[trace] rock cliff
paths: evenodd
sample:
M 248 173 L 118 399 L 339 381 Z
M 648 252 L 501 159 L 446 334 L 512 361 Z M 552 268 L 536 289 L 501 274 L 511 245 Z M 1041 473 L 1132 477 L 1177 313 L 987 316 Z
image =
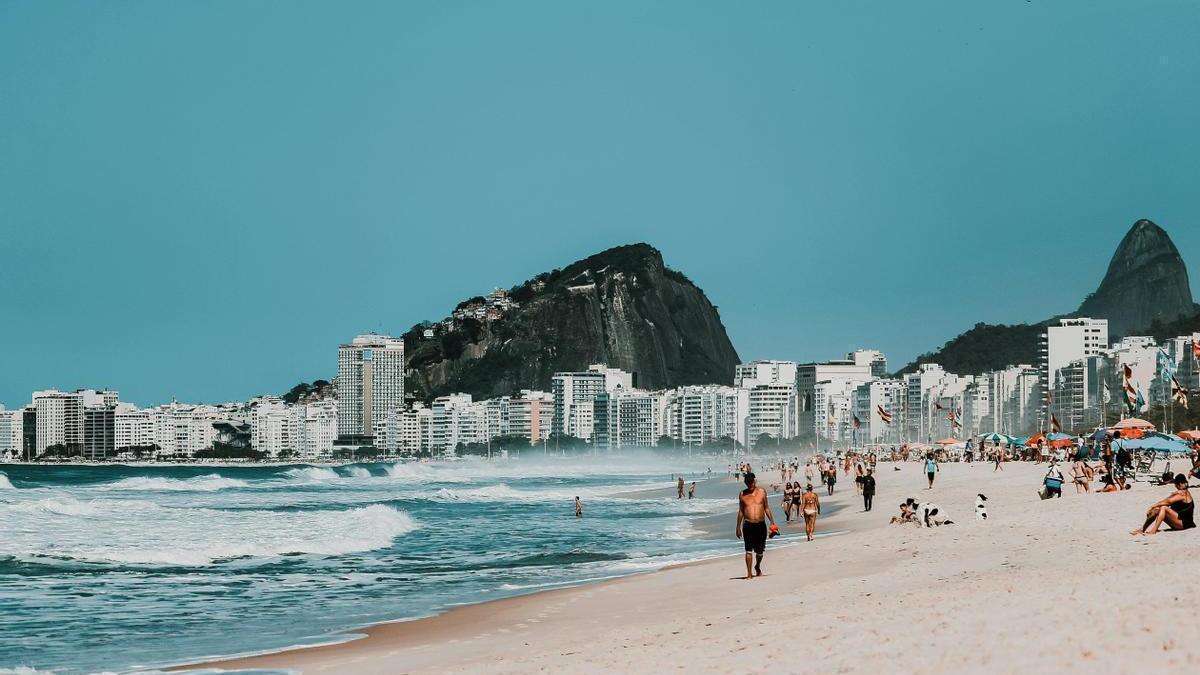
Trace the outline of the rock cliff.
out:
M 715 308 L 702 291 L 683 275 L 665 266 L 660 251 L 644 243 L 612 248 L 556 271 L 544 273 L 509 291 L 509 297 L 519 305 L 488 321 L 466 317 L 447 330 L 442 323 L 432 328 L 432 336 L 420 325 L 405 335 L 409 366 L 409 386 L 426 399 L 450 392 L 465 392 L 483 398 L 513 393 L 523 388 L 549 389 L 553 372 L 583 370 L 591 363 L 601 363 L 635 373 L 637 387 L 653 389 L 692 384 L 731 383 L 738 357 Z

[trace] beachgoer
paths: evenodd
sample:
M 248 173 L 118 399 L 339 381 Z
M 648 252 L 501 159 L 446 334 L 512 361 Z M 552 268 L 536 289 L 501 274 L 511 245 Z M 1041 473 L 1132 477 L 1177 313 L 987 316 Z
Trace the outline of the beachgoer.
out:
M 862 487 L 862 494 L 864 501 L 864 511 L 869 512 L 872 508 L 872 501 L 875 494 L 876 486 L 876 480 L 873 474 L 873 470 L 868 469 L 866 474 L 863 478 Z
M 677 483 L 677 499 L 683 499 L 684 493 L 685 482 L 682 476 L 679 476 Z
M 837 469 L 836 465 L 831 464 L 829 471 L 826 473 L 825 480 L 827 487 L 827 492 L 828 496 L 832 496 L 834 493 L 834 488 L 837 481 Z
M 1063 482 L 1063 476 L 1060 469 L 1056 463 L 1052 462 L 1050 467 L 1043 481 L 1045 489 L 1045 498 L 1057 497 L 1061 499 L 1062 495 L 1061 487 Z
M 1003 471 L 1004 452 L 1000 447 L 998 440 L 994 445 L 994 455 L 995 463 L 993 471 Z
M 782 497 L 781 506 L 785 513 L 785 518 L 787 523 L 791 523 L 792 517 L 793 483 L 787 483 L 784 489 Z
M 575 498 L 575 515 L 578 519 L 582 517 L 583 506 L 580 499 L 577 495 Z
M 1173 530 L 1183 530 L 1195 528 L 1194 515 L 1194 501 L 1188 486 L 1188 477 L 1184 474 L 1176 474 L 1173 483 L 1176 490 L 1170 496 L 1154 504 L 1147 510 L 1145 522 L 1141 528 L 1130 532 L 1135 535 L 1153 535 L 1157 533 L 1160 526 L 1164 523 Z
M 1072 466 L 1071 473 L 1076 487 L 1077 493 L 1083 493 L 1090 492 L 1090 481 L 1085 468 L 1086 464 L 1082 458 L 1082 454 L 1078 454 Z
M 816 519 L 820 512 L 820 504 L 818 495 L 813 490 L 813 485 L 809 483 L 802 494 L 799 502 L 805 522 L 806 537 L 808 541 L 812 541 L 815 528 Z
M 745 475 L 744 482 L 747 488 L 741 492 L 735 533 L 737 538 L 743 540 L 745 549 L 746 579 L 752 579 L 754 575 L 762 576 L 761 564 L 769 531 L 764 518 L 770 521 L 771 525 L 775 525 L 765 491 L 757 486 L 754 473 L 750 472 Z
M 815 470 L 812 462 L 810 460 L 805 466 L 804 472 L 807 483 L 811 484 L 815 475 Z
M 688 491 L 688 499 L 690 500 L 694 498 L 696 487 L 696 482 L 693 481 L 690 485 Z
M 902 524 L 915 523 L 915 511 L 910 502 L 907 501 L 899 505 L 900 511 L 900 516 L 893 516 L 890 521 L 890 524 Z
M 940 472 L 940 468 L 932 452 L 927 454 L 925 465 L 925 469 L 928 481 L 928 489 L 932 489 L 934 482 L 936 473 Z

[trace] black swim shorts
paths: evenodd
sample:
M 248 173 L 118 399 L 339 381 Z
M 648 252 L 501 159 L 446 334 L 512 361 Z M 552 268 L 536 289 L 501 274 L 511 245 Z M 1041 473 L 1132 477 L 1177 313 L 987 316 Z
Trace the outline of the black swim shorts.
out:
M 768 532 L 766 521 L 754 523 L 752 522 L 743 522 L 743 539 L 746 552 L 753 552 L 759 554 L 764 553 Z

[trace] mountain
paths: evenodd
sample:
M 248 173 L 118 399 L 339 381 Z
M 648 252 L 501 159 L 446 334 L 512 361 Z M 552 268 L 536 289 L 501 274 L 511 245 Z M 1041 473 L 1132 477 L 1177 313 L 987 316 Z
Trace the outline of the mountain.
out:
M 1074 315 L 1109 319 L 1110 333 L 1125 335 L 1148 328 L 1156 321 L 1169 322 L 1196 314 L 1197 308 L 1193 300 L 1186 266 L 1178 250 L 1166 232 L 1152 221 L 1142 219 L 1136 222 L 1121 242 L 1097 291 L 1086 298 Z
M 1193 300 L 1186 266 L 1178 250 L 1165 230 L 1151 221 L 1143 219 L 1135 223 L 1119 244 L 1111 260 L 1106 274 L 1096 291 L 1088 295 L 1077 311 L 1033 324 L 1003 325 L 979 324 L 948 342 L 939 349 L 922 355 L 899 371 L 903 374 L 915 371 L 920 363 L 940 363 L 953 373 L 975 374 L 1019 364 L 1036 364 L 1039 337 L 1045 326 L 1060 318 L 1084 316 L 1109 319 L 1110 335 L 1114 337 L 1142 334 L 1156 335 L 1197 325 L 1200 308 Z
M 408 385 L 425 400 L 451 392 L 466 392 L 480 399 L 513 393 L 523 388 L 548 389 L 554 372 L 584 370 L 589 364 L 601 363 L 635 373 L 638 387 L 654 389 L 693 384 L 730 383 L 739 359 L 717 312 L 702 290 L 682 274 L 665 266 L 660 252 L 644 243 L 615 247 L 554 271 L 541 274 L 505 293 L 470 299 L 459 304 L 452 318 L 437 324 L 419 324 L 404 335 L 409 369 Z

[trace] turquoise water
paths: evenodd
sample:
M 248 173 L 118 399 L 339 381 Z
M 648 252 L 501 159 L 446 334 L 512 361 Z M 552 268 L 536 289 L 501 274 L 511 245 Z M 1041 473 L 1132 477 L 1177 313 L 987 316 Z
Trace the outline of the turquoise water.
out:
M 615 496 L 633 490 L 667 487 L 674 471 L 701 472 L 726 460 L 677 460 L 647 455 L 627 458 L 518 460 L 276 467 L 0 466 L 0 669 L 26 667 L 57 672 L 130 671 L 210 656 L 252 652 L 341 639 L 341 631 L 375 622 L 423 616 L 457 605 L 659 568 L 668 564 L 731 552 L 731 544 L 694 537 L 694 519 L 729 509 L 729 500 L 632 499 Z M 585 501 L 585 519 L 573 518 L 574 495 Z

